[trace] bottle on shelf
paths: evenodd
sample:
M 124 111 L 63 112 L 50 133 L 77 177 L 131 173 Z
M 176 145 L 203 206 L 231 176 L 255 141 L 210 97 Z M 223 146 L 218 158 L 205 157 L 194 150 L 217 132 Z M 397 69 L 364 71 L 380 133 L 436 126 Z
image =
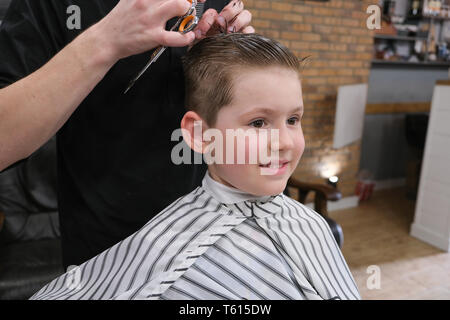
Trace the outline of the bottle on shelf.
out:
M 438 59 L 441 61 L 447 61 L 449 56 L 449 52 L 447 47 L 447 43 L 445 42 L 441 42 L 438 47 Z
M 432 61 L 436 61 L 437 58 L 436 53 L 436 42 L 437 44 L 436 37 L 436 29 L 434 24 L 431 24 L 430 30 L 429 41 L 427 47 L 427 60 Z
M 383 3 L 383 15 L 382 15 L 385 20 L 389 22 L 391 21 L 391 18 L 394 13 L 395 7 L 395 1 L 391 0 L 384 0 Z
M 426 0 L 426 5 L 424 11 L 425 14 L 429 16 L 439 16 L 440 14 L 442 3 L 442 1 L 440 0 L 428 0 L 427 2 Z
M 422 1 L 418 0 L 412 0 L 411 3 L 409 12 L 409 16 L 416 18 L 417 17 L 421 16 L 422 12 Z

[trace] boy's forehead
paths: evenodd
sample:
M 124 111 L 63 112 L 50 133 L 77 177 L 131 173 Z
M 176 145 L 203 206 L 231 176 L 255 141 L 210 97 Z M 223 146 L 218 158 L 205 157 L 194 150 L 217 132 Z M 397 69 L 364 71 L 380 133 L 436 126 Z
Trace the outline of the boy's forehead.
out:
M 281 109 L 277 106 L 267 107 L 259 107 L 257 106 L 253 107 L 249 106 L 248 108 L 243 109 L 241 115 L 246 116 L 244 115 L 259 114 L 272 115 L 280 113 L 289 112 L 287 113 L 303 112 L 303 105 L 300 101 L 297 106 L 293 106 L 289 108 L 285 108 Z
M 242 65 L 238 65 L 230 66 L 228 70 L 232 74 L 232 78 L 234 78 L 234 80 L 251 77 L 253 76 L 258 78 L 265 77 L 269 77 L 274 74 L 277 74 L 283 76 L 287 76 L 292 78 L 297 77 L 300 81 L 300 73 L 297 71 L 291 68 L 274 64 L 274 65 L 247 66 Z
M 237 112 L 241 114 L 251 112 L 256 112 L 268 114 L 289 110 L 301 111 L 303 108 L 301 80 L 298 73 L 294 70 L 276 66 L 272 66 L 259 69 L 248 69 L 239 70 L 234 78 L 232 94 L 232 105 L 236 105 L 238 108 Z
M 294 70 L 277 66 L 266 66 L 259 68 L 248 68 L 244 67 L 233 72 L 231 78 L 233 89 L 233 96 L 246 95 L 253 95 L 253 92 L 258 92 L 264 96 L 267 92 L 271 95 L 279 91 L 288 90 L 293 91 L 294 94 L 301 89 L 301 81 L 300 74 Z

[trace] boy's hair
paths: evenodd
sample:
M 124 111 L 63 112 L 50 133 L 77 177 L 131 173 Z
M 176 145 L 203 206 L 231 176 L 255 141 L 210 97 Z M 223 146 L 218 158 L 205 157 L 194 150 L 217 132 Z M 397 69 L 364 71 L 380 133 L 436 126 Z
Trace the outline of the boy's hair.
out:
M 300 75 L 300 69 L 301 61 L 287 48 L 275 40 L 256 34 L 231 33 L 227 34 L 219 34 L 205 38 L 193 46 L 183 58 L 183 65 L 185 80 L 186 99 L 185 104 L 191 110 L 196 112 L 211 126 L 215 124 L 217 113 L 224 106 L 228 105 L 232 102 L 233 84 L 233 75 L 245 68 L 263 68 L 273 66 L 279 66 L 294 70 Z

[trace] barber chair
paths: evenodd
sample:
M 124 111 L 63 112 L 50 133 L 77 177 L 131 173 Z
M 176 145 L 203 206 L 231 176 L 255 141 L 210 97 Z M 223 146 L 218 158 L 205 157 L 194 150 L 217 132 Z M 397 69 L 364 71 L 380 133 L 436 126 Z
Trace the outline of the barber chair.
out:
M 46 284 L 64 272 L 62 265 L 59 226 L 56 195 L 56 164 L 55 143 L 54 138 L 26 160 L 0 174 L 0 300 L 18 300 L 27 299 Z

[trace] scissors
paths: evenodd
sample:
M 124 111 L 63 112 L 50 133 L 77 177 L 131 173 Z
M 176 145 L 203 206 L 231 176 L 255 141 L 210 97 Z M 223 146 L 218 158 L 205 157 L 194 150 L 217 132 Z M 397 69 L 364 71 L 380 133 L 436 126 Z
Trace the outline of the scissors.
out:
M 197 4 L 197 0 L 187 0 L 191 3 L 191 7 L 185 15 L 180 17 L 175 24 L 170 30 L 171 32 L 177 28 L 179 33 L 185 34 L 193 30 L 197 26 L 199 19 L 196 15 L 193 15 L 195 8 Z M 166 46 L 158 46 L 154 51 L 151 56 L 149 61 L 141 71 L 137 75 L 137 76 L 130 81 L 128 86 L 124 92 L 125 95 L 132 87 L 135 83 L 145 72 L 150 66 L 152 64 L 156 61 L 167 48 Z

